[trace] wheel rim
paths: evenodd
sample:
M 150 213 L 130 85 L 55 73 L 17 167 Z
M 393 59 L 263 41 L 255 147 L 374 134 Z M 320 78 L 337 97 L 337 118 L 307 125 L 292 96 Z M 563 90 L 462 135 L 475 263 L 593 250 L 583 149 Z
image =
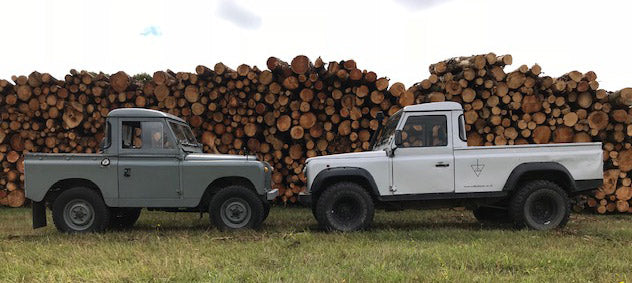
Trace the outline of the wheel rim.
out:
M 355 199 L 351 197 L 342 197 L 334 202 L 332 206 L 331 214 L 336 222 L 340 223 L 344 225 L 350 223 L 355 223 L 360 217 L 360 206 L 359 202 Z
M 220 211 L 220 215 L 222 220 L 228 227 L 233 228 L 241 228 L 246 226 L 249 222 L 251 218 L 252 214 L 250 206 L 247 201 L 240 198 L 231 198 L 222 203 Z
M 529 208 L 529 212 L 535 222 L 542 225 L 549 225 L 556 218 L 558 210 L 558 206 L 554 199 L 548 196 L 544 195 L 540 195 L 533 200 Z
M 67 203 L 64 209 L 64 220 L 67 225 L 72 229 L 76 231 L 82 231 L 90 228 L 94 222 L 95 216 L 94 209 L 92 205 L 88 202 L 82 199 L 76 199 Z

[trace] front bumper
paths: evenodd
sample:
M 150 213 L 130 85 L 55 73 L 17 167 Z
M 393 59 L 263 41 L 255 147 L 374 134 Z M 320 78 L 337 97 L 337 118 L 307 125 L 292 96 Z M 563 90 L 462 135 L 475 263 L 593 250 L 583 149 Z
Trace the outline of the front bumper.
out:
M 274 200 L 279 194 L 279 193 L 278 189 L 274 189 L 269 191 L 266 193 L 266 199 L 269 201 Z
M 299 203 L 300 203 L 305 206 L 311 206 L 312 202 L 312 195 L 308 193 L 304 192 L 300 192 L 298 197 Z

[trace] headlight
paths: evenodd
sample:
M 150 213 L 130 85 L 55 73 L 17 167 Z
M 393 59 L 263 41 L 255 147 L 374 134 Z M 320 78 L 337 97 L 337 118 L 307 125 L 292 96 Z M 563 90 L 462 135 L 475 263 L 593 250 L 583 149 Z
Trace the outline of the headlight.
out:
M 266 166 L 264 166 L 264 172 L 267 173 L 271 170 Z

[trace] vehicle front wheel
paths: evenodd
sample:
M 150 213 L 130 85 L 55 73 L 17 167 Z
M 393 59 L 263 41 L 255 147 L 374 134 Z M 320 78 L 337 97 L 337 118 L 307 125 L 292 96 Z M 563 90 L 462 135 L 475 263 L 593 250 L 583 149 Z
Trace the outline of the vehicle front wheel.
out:
M 227 230 L 233 230 L 245 228 L 249 228 L 256 229 L 260 227 L 264 219 L 265 210 L 262 202 L 254 192 L 242 186 L 236 185 L 223 188 L 212 197 L 209 207 L 209 213 L 212 224 L 222 231 Z
M 76 187 L 64 191 L 54 200 L 52 207 L 54 224 L 59 231 L 69 233 L 75 233 L 98 232 L 104 231 L 108 226 L 110 218 L 110 212 L 100 195 L 93 190 L 83 187 Z
M 320 196 L 316 204 L 316 217 L 320 225 L 327 230 L 345 231 L 354 231 L 368 228 L 371 224 L 374 216 L 374 204 L 372 199 L 365 189 L 356 183 L 348 182 L 340 182 L 328 187 Z
M 271 205 L 268 201 L 264 201 L 262 202 L 264 209 L 263 221 L 265 221 L 269 215 L 271 207 Z
M 141 212 L 141 208 L 110 208 L 110 222 L 109 227 L 113 229 L 124 229 L 133 227 L 139 218 Z
M 570 202 L 566 193 L 556 184 L 552 182 L 544 180 L 536 180 L 527 183 L 518 190 L 512 198 L 510 203 L 509 210 L 511 216 L 516 225 L 520 228 L 525 227 L 536 230 L 547 230 L 562 227 L 568 222 L 570 213 Z

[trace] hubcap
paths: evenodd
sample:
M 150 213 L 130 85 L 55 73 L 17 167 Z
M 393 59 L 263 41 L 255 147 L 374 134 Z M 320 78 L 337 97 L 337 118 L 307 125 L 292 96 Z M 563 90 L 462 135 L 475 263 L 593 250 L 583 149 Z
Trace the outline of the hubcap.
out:
M 91 226 L 94 221 L 94 210 L 91 204 L 84 200 L 80 199 L 76 199 L 71 201 L 67 203 L 64 209 L 64 220 L 67 225 L 72 229 L 78 231 L 86 230 Z
M 228 226 L 232 228 L 241 228 L 247 225 L 250 220 L 251 216 L 251 209 L 249 204 L 244 200 L 240 198 L 230 198 L 223 203 L 221 207 L 220 215 L 224 223 Z
M 547 225 L 551 223 L 551 222 L 556 215 L 557 209 L 557 205 L 554 200 L 550 198 L 545 196 L 541 196 L 533 201 L 530 208 L 530 212 L 534 220 L 539 224 Z
M 360 215 L 359 207 L 360 207 L 359 203 L 355 199 L 351 198 L 341 198 L 333 204 L 331 213 L 334 218 L 338 221 L 343 223 L 347 223 L 350 221 L 356 220 Z

